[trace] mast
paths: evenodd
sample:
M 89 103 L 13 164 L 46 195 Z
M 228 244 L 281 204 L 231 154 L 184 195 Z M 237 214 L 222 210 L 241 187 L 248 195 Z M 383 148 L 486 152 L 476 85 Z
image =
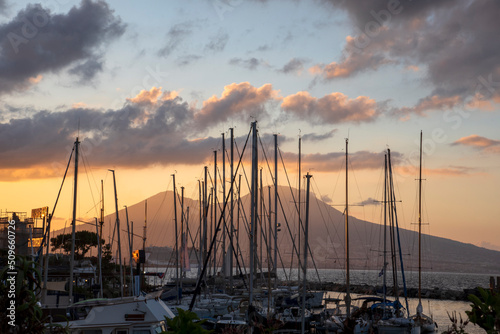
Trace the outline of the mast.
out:
M 216 234 L 215 230 L 216 228 L 217 214 L 216 209 L 217 211 L 217 152 L 215 149 L 214 154 L 214 166 L 213 187 L 213 203 L 211 212 L 213 213 L 212 217 L 213 233 L 211 237 Z M 217 241 L 214 246 L 213 263 L 214 267 L 213 268 L 214 272 L 213 273 L 214 277 L 217 273 Z
M 302 333 L 305 333 L 305 308 L 306 300 L 307 286 L 306 288 L 307 282 L 307 264 L 308 242 L 308 236 L 309 214 L 309 201 L 310 181 L 311 175 L 307 172 L 306 179 L 307 184 L 306 187 L 306 211 L 304 237 L 304 250 L 303 254 L 304 258 L 303 263 L 303 280 L 302 303 Z
M 383 291 L 384 305 L 386 304 L 387 288 L 387 283 L 386 285 L 387 277 L 387 247 L 387 208 L 388 204 L 387 200 L 388 184 L 388 173 L 387 158 L 387 154 L 385 154 L 385 158 L 384 173 L 385 174 L 384 181 L 384 240 L 383 245 L 384 243 L 383 262 L 384 260 L 383 269 Z M 384 306 L 383 314 L 384 318 L 386 315 L 386 309 Z
M 202 181 L 198 180 L 199 196 L 199 229 L 200 233 L 199 250 L 200 253 L 198 267 L 198 276 L 199 276 L 201 272 L 201 268 L 203 261 L 203 240 L 202 236 L 203 232 L 203 226 L 202 205 L 203 207 L 202 198 L 202 189 L 201 182 Z M 193 247 L 195 247 L 194 245 L 193 243 Z
M 254 273 L 256 270 L 257 261 L 256 263 L 256 222 L 258 199 L 258 157 L 257 134 L 257 126 L 256 128 L 257 121 L 252 122 L 252 159 L 251 182 L 251 214 L 250 237 L 250 274 L 249 301 L 249 305 L 252 305 L 253 301 L 253 295 Z
M 123 289 L 124 284 L 123 283 L 123 270 L 122 265 L 121 248 L 120 233 L 121 235 L 120 224 L 118 209 L 118 205 L 117 192 L 116 185 L 115 172 L 114 170 L 110 170 L 113 174 L 114 189 L 115 199 L 116 224 L 117 235 L 118 239 L 118 255 L 119 259 L 120 275 L 120 295 L 123 299 L 124 294 Z
M 225 220 L 226 215 L 224 214 L 222 217 L 223 221 L 222 234 L 222 272 L 225 277 L 227 263 L 226 262 L 226 218 Z M 225 172 L 225 135 L 226 134 L 222 133 L 222 181 L 223 201 L 227 200 L 226 199 L 226 195 Z M 223 207 L 225 206 L 225 202 L 223 202 Z M 224 286 L 226 281 L 224 279 Z M 225 285 L 224 287 L 224 292 L 225 290 Z
M 299 268 L 297 272 L 298 281 L 300 281 L 300 273 L 301 261 L 300 257 L 301 241 L 302 221 L 301 223 L 301 138 L 299 134 L 298 149 L 298 175 L 299 173 L 298 182 L 298 246 L 297 248 L 298 252 L 297 257 L 298 255 L 298 264 Z
M 147 198 L 145 201 L 145 216 L 144 220 L 143 237 L 143 247 L 144 257 L 146 253 L 146 239 L 147 233 L 146 235 L 147 229 Z M 145 272 L 145 263 L 143 263 L 143 272 Z
M 202 262 L 206 262 L 205 261 L 207 257 L 207 225 L 208 205 L 209 207 L 208 200 L 207 186 L 208 182 L 208 168 L 209 167 L 205 166 L 204 171 L 204 178 L 205 176 L 203 187 L 203 200 L 204 204 L 203 217 L 203 234 L 202 243 L 203 253 Z
M 100 223 L 99 221 L 100 227 L 100 232 L 99 234 L 101 239 L 102 237 L 102 230 L 104 222 L 104 193 L 103 180 L 101 180 L 101 200 L 100 219 Z
M 239 247 L 240 227 L 240 216 L 241 192 L 240 193 L 241 186 L 241 180 L 242 176 L 243 175 L 239 174 L 238 182 L 237 201 L 237 220 L 236 225 L 237 223 L 236 234 L 236 244 L 238 245 L 238 249 L 241 255 L 241 250 Z M 241 276 L 242 273 L 241 268 L 239 268 L 239 272 Z
M 96 231 L 97 236 L 97 240 L 98 260 L 98 264 L 99 278 L 99 282 L 100 288 L 99 297 L 103 298 L 102 297 L 103 295 L 102 278 L 102 270 L 101 251 L 101 241 L 100 243 L 101 238 L 99 232 L 98 221 L 96 217 L 95 219 Z
M 264 219 L 263 206 L 264 202 L 263 187 L 262 179 L 263 169 L 261 166 L 260 171 L 260 183 L 259 188 L 260 198 L 259 202 L 260 208 L 260 212 L 258 222 L 259 226 L 257 234 L 259 235 L 259 255 L 260 255 L 258 263 L 259 263 L 260 275 L 259 277 L 262 279 L 263 267 L 263 249 Z
M 277 273 L 277 239 L 278 225 L 277 218 L 278 206 L 277 208 L 278 200 L 278 144 L 278 135 L 274 133 L 274 142 L 275 164 L 274 190 L 274 199 L 275 203 L 274 208 L 274 261 L 274 273 L 275 275 L 274 288 L 277 289 L 277 284 L 278 280 Z
M 418 216 L 418 232 L 419 230 L 418 239 L 419 252 L 418 255 L 418 272 L 419 270 L 418 279 L 419 283 L 418 284 L 418 296 L 419 302 L 417 308 L 417 315 L 421 315 L 423 311 L 421 300 L 421 277 L 422 273 L 421 260 L 421 226 L 422 221 L 421 217 L 422 207 L 422 153 L 422 130 L 420 136 L 420 150 L 419 173 L 419 194 L 418 201 L 419 199 L 418 211 L 419 209 Z
M 130 296 L 134 296 L 133 285 L 134 287 L 133 280 L 133 265 L 132 244 L 131 242 L 133 231 L 131 232 L 129 221 L 128 213 L 128 209 L 126 205 L 125 208 L 127 226 L 127 230 L 129 249 L 129 255 L 130 275 Z
M 73 304 L 73 282 L 74 262 L 75 240 L 76 219 L 77 199 L 77 188 L 78 166 L 78 159 L 79 151 L 78 153 L 80 143 L 77 136 L 75 143 L 74 142 L 75 148 L 75 152 L 74 183 L 73 207 L 72 224 L 72 235 L 71 254 L 70 271 L 69 294 L 69 304 Z
M 174 215 L 175 237 L 175 255 L 176 277 L 176 298 L 178 304 L 179 302 L 179 268 L 178 243 L 178 239 L 177 220 L 177 216 L 176 195 L 176 189 L 175 178 L 175 174 L 172 174 L 173 180 L 173 191 L 174 211 Z
M 186 276 L 185 275 L 184 265 L 185 263 L 184 257 L 185 257 L 184 249 L 185 245 L 184 234 L 184 188 L 185 187 L 181 186 L 181 234 L 180 232 L 181 238 L 181 268 L 182 266 L 181 274 L 181 278 Z M 182 289 L 182 279 L 180 283 L 181 291 Z
M 397 272 L 396 249 L 396 243 L 395 220 L 395 200 L 393 192 L 394 188 L 392 175 L 391 160 L 390 149 L 387 150 L 388 158 L 388 189 L 389 201 L 388 199 L 389 207 L 389 216 L 390 230 L 391 252 L 391 259 L 393 271 L 393 292 L 395 300 L 399 302 L 399 289 Z
M 231 247 L 230 251 L 231 255 L 229 259 L 230 277 L 230 288 L 232 292 L 233 286 L 233 260 L 234 256 L 233 251 L 233 245 L 232 241 L 234 236 L 234 193 L 233 185 L 230 190 L 231 192 L 230 203 L 231 201 L 230 212 L 230 238 L 231 242 L 230 247 Z M 230 151 L 230 166 L 231 184 L 234 185 L 234 129 L 230 127 L 230 138 L 231 142 Z
M 346 159 L 346 187 L 345 192 L 346 196 L 345 215 L 345 243 L 346 265 L 346 294 L 345 298 L 346 308 L 346 313 L 347 317 L 350 317 L 350 306 L 351 302 L 350 291 L 350 274 L 349 251 L 349 223 L 348 216 L 349 218 L 348 205 L 348 138 L 345 139 L 346 147 L 346 151 L 345 155 Z

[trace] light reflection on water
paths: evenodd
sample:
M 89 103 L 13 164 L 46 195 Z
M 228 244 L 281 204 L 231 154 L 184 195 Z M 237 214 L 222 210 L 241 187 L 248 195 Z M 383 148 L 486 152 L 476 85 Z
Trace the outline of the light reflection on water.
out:
M 470 303 L 463 301 L 435 300 L 422 298 L 422 303 L 424 314 L 431 316 L 437 324 L 438 326 L 436 333 L 441 333 L 447 329 L 452 325 L 447 312 L 451 313 L 455 310 L 459 320 L 461 315 L 463 321 L 467 319 L 465 311 L 470 309 Z M 465 331 L 470 334 L 485 334 L 486 332 L 480 328 L 470 323 L 465 327 Z M 418 299 L 414 298 L 409 298 L 408 303 L 411 316 L 416 313 L 416 308 L 418 304 Z M 327 292 L 327 297 L 343 299 L 345 295 L 344 293 L 332 292 Z M 350 298 L 354 299 L 358 297 L 362 297 L 362 295 L 352 294 Z M 354 300 L 353 304 L 357 306 L 361 306 L 356 304 Z M 403 300 L 400 301 L 404 304 Z
M 489 280 L 490 276 L 499 276 L 499 275 L 460 273 L 424 272 L 422 275 L 422 289 L 432 289 L 437 288 L 457 291 L 461 291 L 465 289 L 472 289 L 479 286 L 485 288 L 489 288 Z M 437 334 L 444 331 L 452 325 L 447 312 L 457 311 L 457 318 L 460 314 L 464 320 L 467 319 L 465 311 L 470 309 L 470 303 L 463 301 L 440 300 L 428 299 L 422 299 L 422 302 L 425 314 L 432 315 L 438 326 Z M 318 269 L 317 274 L 314 269 L 308 269 L 308 280 L 314 281 L 318 281 L 318 274 L 322 282 L 330 282 L 342 284 L 345 282 L 345 271 L 338 269 Z M 383 285 L 383 277 L 379 275 L 380 271 L 366 270 L 350 270 L 350 277 L 351 284 Z M 416 288 L 418 285 L 418 272 L 405 272 L 406 282 L 408 288 Z M 278 270 L 278 277 L 283 280 L 287 277 L 292 280 L 297 280 L 297 269 L 286 270 L 286 276 L 283 270 Z M 485 334 L 484 330 L 472 324 L 468 324 L 465 329 L 468 334 Z M 414 314 L 418 303 L 418 299 L 409 298 L 409 305 L 410 313 Z M 166 273 L 165 278 L 165 282 L 175 276 L 175 268 L 169 268 Z M 330 292 L 328 296 L 338 298 L 343 298 L 344 294 L 336 292 Z M 187 274 L 187 277 L 195 278 L 197 274 L 196 268 Z M 166 268 L 151 268 L 151 271 L 164 272 Z M 388 277 L 387 284 L 391 285 L 392 279 Z M 402 281 L 401 273 L 399 273 L 399 282 Z

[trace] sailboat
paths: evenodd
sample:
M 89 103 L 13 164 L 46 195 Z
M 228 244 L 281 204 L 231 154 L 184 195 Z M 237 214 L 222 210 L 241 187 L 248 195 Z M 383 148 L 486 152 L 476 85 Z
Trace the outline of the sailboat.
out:
M 384 281 L 384 295 L 383 302 L 373 305 L 371 308 L 373 315 L 377 314 L 381 319 L 374 321 L 373 326 L 379 334 L 401 333 L 408 334 L 415 334 L 419 333 L 415 329 L 413 320 L 405 316 L 405 310 L 399 300 L 398 283 L 397 279 L 396 240 L 396 232 L 399 240 L 395 203 L 394 188 L 392 177 L 392 170 L 391 165 L 390 150 L 388 150 L 385 159 L 384 205 L 384 265 L 383 269 Z M 391 302 L 386 299 L 386 275 L 387 271 L 386 250 L 386 232 L 388 219 L 390 224 L 391 259 L 393 272 L 394 290 L 395 301 Z M 400 255 L 401 271 L 404 283 L 404 273 L 402 257 Z M 401 252 L 401 246 L 398 251 Z
M 433 319 L 427 315 L 423 314 L 423 309 L 421 301 L 421 280 L 422 276 L 421 255 L 421 229 L 422 221 L 421 217 L 422 211 L 422 148 L 422 130 L 420 136 L 420 150 L 419 173 L 419 194 L 418 199 L 419 203 L 418 206 L 419 210 L 418 215 L 418 243 L 419 247 L 418 260 L 418 272 L 419 270 L 418 279 L 418 294 L 419 302 L 416 310 L 416 314 L 411 317 L 414 321 L 414 328 L 420 327 L 420 333 L 434 333 L 436 329 L 436 325 Z

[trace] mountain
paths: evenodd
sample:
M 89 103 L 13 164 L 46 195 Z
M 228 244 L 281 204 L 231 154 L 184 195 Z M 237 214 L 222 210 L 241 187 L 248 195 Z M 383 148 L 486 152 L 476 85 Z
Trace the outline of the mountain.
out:
M 493 274 L 500 274 L 500 252 L 444 238 L 423 234 L 423 271 L 463 272 Z M 309 226 L 309 245 L 314 257 L 317 268 L 329 268 L 344 269 L 344 214 L 311 194 Z M 383 230 L 381 225 L 349 217 L 351 269 L 371 269 L 380 270 L 383 266 Z M 146 246 L 174 246 L 175 242 L 174 235 L 173 192 L 166 190 L 147 199 L 147 233 Z M 293 204 L 298 192 L 293 190 L 295 198 L 291 194 L 290 188 L 278 187 L 280 202 L 278 206 L 278 221 L 281 225 L 281 230 L 278 235 L 278 243 L 283 264 L 288 268 L 292 260 L 295 267 L 298 261 L 296 256 L 291 260 L 292 248 L 292 237 L 297 238 L 297 214 Z M 405 265 L 405 270 L 418 270 L 418 233 L 400 228 L 399 232 Z M 129 222 L 133 222 L 133 249 L 142 249 L 145 214 L 145 200 L 128 207 Z M 248 266 L 249 237 L 245 231 L 249 218 L 250 197 L 247 195 L 241 198 L 238 244 L 244 257 L 244 263 Z M 184 221 L 189 227 L 193 241 L 197 239 L 195 247 L 199 247 L 199 231 L 200 211 L 197 199 L 184 198 L 184 206 L 186 213 Z M 128 257 L 127 222 L 124 208 L 119 211 L 122 249 L 122 257 Z M 115 213 L 106 215 L 103 230 L 103 236 L 108 242 L 112 237 L 115 226 Z M 269 201 L 266 188 L 263 201 L 264 213 L 264 230 L 268 228 L 267 208 Z M 214 229 L 211 217 L 213 213 L 211 207 L 208 212 L 209 236 Z M 165 255 L 151 254 L 156 262 L 168 262 L 174 259 L 162 259 Z M 181 227 L 181 208 L 178 200 L 177 208 L 179 232 Z M 271 207 L 274 211 L 274 189 L 271 187 Z M 217 244 L 219 255 L 222 243 L 220 236 Z M 238 223 L 236 202 L 234 224 Z M 257 248 L 260 255 L 260 236 L 259 235 Z M 305 204 L 302 205 L 302 216 L 305 212 Z M 236 244 L 237 240 L 236 235 L 232 241 Z M 229 238 L 226 239 L 226 248 L 229 244 Z M 303 191 L 301 201 L 306 198 Z M 309 258 L 308 263 L 312 267 L 312 262 Z M 78 227 L 87 230 L 88 226 L 82 227 Z M 51 235 L 58 235 L 58 230 Z M 216 217 L 220 217 L 219 209 Z M 266 251 L 265 245 L 263 249 L 264 255 Z M 188 241 L 189 248 L 192 243 Z

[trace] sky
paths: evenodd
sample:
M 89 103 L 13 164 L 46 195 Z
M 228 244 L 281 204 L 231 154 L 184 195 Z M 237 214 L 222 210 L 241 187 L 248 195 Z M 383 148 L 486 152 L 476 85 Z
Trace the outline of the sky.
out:
M 350 204 L 366 203 L 349 210 L 355 217 L 377 222 L 375 200 L 380 200 L 385 149 L 391 149 L 403 222 L 411 229 L 415 220 L 418 169 L 419 135 L 423 131 L 424 219 L 427 233 L 500 251 L 500 186 L 500 137 L 498 133 L 500 102 L 500 3 L 496 1 L 442 0 L 438 1 L 384 0 L 250 1 L 236 0 L 180 1 L 90 1 L 50 0 L 39 4 L 26 1 L 0 0 L 0 206 L 1 210 L 31 212 L 31 208 L 53 207 L 76 136 L 81 142 L 82 155 L 79 174 L 78 216 L 85 220 L 97 215 L 101 179 L 106 187 L 106 212 L 113 212 L 112 176 L 108 169 L 115 169 L 120 207 L 133 204 L 172 187 L 172 174 L 176 174 L 176 184 L 186 188 L 186 195 L 197 199 L 197 186 L 206 165 L 213 169 L 213 150 L 222 156 L 222 134 L 229 138 L 229 128 L 234 128 L 237 146 L 242 148 L 252 122 L 257 120 L 259 135 L 268 154 L 272 158 L 273 134 L 278 134 L 279 146 L 293 187 L 298 187 L 298 141 L 301 137 L 302 174 L 313 174 L 312 192 L 333 205 L 344 204 L 345 138 L 349 138 Z M 55 221 L 61 228 L 71 218 L 71 179 L 64 186 Z M 267 172 L 263 183 L 270 184 L 273 177 Z M 286 185 L 286 179 L 279 176 L 280 184 Z M 268 169 L 263 159 L 259 166 Z

